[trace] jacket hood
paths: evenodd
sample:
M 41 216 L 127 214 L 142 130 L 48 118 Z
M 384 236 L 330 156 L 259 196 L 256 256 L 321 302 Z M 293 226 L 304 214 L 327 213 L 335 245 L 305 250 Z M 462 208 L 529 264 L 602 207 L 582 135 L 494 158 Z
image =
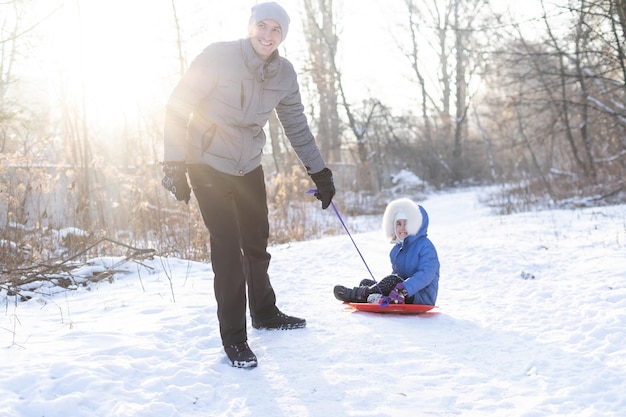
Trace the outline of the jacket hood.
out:
M 387 206 L 383 215 L 382 224 L 382 230 L 385 237 L 390 243 L 402 243 L 396 238 L 395 228 L 396 216 L 400 213 L 402 218 L 406 218 L 407 222 L 407 231 L 410 236 L 426 236 L 429 220 L 426 210 L 408 198 L 402 198 L 391 201 Z

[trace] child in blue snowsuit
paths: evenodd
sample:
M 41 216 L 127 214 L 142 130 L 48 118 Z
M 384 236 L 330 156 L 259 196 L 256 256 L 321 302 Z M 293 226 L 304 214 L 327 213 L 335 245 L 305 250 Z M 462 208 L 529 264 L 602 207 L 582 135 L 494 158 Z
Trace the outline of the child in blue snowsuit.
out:
M 394 245 L 390 252 L 390 259 L 392 267 L 392 274 L 384 278 L 377 283 L 373 280 L 367 279 L 362 280 L 359 286 L 351 289 L 340 285 L 334 286 L 334 296 L 341 301 L 380 303 L 381 299 L 380 292 L 390 303 L 403 303 L 412 304 L 435 305 L 437 299 L 440 265 L 436 249 L 433 244 L 427 236 L 429 221 L 428 215 L 425 209 L 407 198 L 392 200 L 387 206 L 383 215 L 382 226 L 384 235 Z

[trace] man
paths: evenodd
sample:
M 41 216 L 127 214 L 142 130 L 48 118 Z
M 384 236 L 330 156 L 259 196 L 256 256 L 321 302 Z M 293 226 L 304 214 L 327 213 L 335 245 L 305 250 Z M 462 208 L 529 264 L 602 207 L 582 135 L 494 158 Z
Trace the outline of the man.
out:
M 209 45 L 194 61 L 172 93 L 166 108 L 164 136 L 164 173 L 163 186 L 173 193 L 178 201 L 189 202 L 190 196 L 187 173 L 204 221 L 209 231 L 217 312 L 223 346 L 232 366 L 246 368 L 257 366 L 257 359 L 247 343 L 246 322 L 246 291 L 253 327 L 257 329 L 294 329 L 306 327 L 306 320 L 283 314 L 276 306 L 276 297 L 268 276 L 270 257 L 267 251 L 269 231 L 267 202 L 263 170 L 261 164 L 262 150 L 266 140 L 263 128 L 274 109 L 291 144 L 316 186 L 323 210 L 329 206 L 335 193 L 332 172 L 327 168 L 308 125 L 300 95 L 296 74 L 291 63 L 279 55 L 277 49 L 287 35 L 290 19 L 285 10 L 274 1 L 253 6 L 249 21 L 248 38 Z

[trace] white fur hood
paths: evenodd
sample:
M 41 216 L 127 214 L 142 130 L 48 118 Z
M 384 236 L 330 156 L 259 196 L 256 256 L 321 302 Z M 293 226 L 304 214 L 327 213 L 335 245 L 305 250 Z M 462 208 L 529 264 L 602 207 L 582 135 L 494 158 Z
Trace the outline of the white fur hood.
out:
M 397 238 L 395 232 L 395 221 L 397 213 L 401 213 L 406 216 L 407 224 L 406 228 L 409 235 L 415 235 L 422 234 L 426 235 L 428 224 L 428 215 L 424 209 L 408 198 L 401 198 L 392 201 L 388 204 L 383 215 L 382 224 L 382 230 L 386 239 L 392 243 L 400 243 Z

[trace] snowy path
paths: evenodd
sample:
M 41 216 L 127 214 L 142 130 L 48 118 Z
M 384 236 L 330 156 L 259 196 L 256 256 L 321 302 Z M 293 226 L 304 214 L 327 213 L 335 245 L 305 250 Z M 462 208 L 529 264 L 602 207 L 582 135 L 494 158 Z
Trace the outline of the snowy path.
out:
M 282 311 L 307 318 L 308 328 L 289 332 L 249 330 L 250 344 L 259 359 L 259 367 L 252 370 L 233 369 L 227 364 L 218 334 L 210 266 L 173 259 L 155 259 L 152 271 L 133 265 L 111 285 L 107 283 L 57 297 L 36 299 L 17 305 L 7 302 L 0 323 L 3 377 L 0 383 L 0 417 L 48 417 L 287 416 L 320 417 L 339 416 L 619 416 L 626 414 L 626 233 L 626 206 L 495 216 L 478 203 L 478 191 L 433 196 L 423 203 L 431 218 L 430 236 L 437 247 L 443 267 L 437 311 L 416 317 L 384 316 L 349 311 L 331 296 L 334 284 L 353 285 L 369 275 L 347 235 L 270 248 L 273 257 L 270 272 Z M 388 245 L 375 224 L 370 232 L 353 236 L 377 279 L 389 273 Z M 522 279 L 522 272 L 534 275 L 534 279 Z

